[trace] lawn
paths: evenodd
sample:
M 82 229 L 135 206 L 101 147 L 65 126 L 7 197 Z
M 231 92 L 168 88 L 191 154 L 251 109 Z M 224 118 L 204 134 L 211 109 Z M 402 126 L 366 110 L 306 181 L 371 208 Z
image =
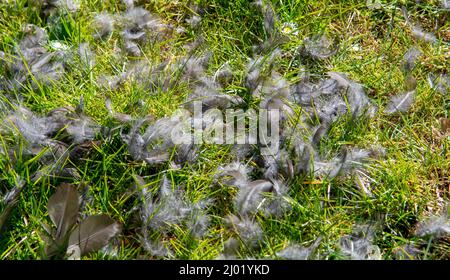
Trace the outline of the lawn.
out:
M 252 2 L 245 0 L 148 0 L 142 1 L 122 0 L 2 0 L 0 8 L 0 259 L 296 259 L 450 259 L 450 1 L 269 0 Z M 182 109 L 186 115 L 195 111 L 196 100 L 217 114 L 231 109 L 255 112 L 264 109 L 279 112 L 279 150 L 268 154 L 263 149 L 268 147 L 260 135 L 255 143 L 238 144 L 209 141 L 174 143 L 173 131 L 187 116 L 173 116 Z M 203 119 L 203 127 L 207 129 L 223 123 L 221 115 Z M 253 113 L 249 113 L 243 127 L 249 132 Z M 196 124 L 196 117 L 188 116 L 188 124 Z M 96 236 L 89 241 L 79 236 Z

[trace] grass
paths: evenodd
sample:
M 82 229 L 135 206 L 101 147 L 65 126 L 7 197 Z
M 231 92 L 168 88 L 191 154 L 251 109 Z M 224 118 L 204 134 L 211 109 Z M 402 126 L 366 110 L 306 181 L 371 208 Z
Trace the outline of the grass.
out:
M 382 230 L 377 233 L 375 242 L 380 248 L 385 259 L 393 259 L 397 250 L 411 241 L 420 241 L 413 233 L 417 222 L 428 216 L 442 212 L 449 197 L 450 144 L 448 136 L 444 137 L 439 124 L 439 118 L 449 118 L 450 95 L 441 95 L 428 86 L 427 76 L 430 71 L 448 71 L 450 63 L 450 14 L 438 7 L 439 1 L 384 1 L 381 9 L 369 9 L 364 1 L 343 0 L 334 1 L 272 0 L 272 4 L 278 14 L 280 23 L 290 22 L 297 26 L 298 34 L 290 36 L 290 41 L 281 47 L 283 55 L 276 67 L 291 82 L 303 65 L 296 55 L 296 49 L 306 37 L 322 32 L 339 39 L 340 49 L 336 55 L 314 66 L 318 74 L 329 71 L 346 72 L 354 80 L 363 84 L 370 98 L 382 108 L 391 96 L 404 90 L 404 77 L 400 65 L 403 54 L 415 44 L 424 53 L 413 73 L 418 82 L 416 102 L 408 113 L 397 116 L 388 116 L 378 113 L 374 119 L 352 121 L 344 118 L 333 125 L 328 136 L 321 144 L 321 151 L 338 152 L 342 145 L 368 148 L 377 145 L 386 148 L 386 158 L 372 163 L 368 168 L 373 184 L 374 198 L 363 196 L 351 180 L 340 178 L 309 184 L 301 177 L 290 184 L 292 212 L 279 219 L 257 216 L 265 235 L 261 249 L 255 252 L 243 250 L 242 256 L 275 258 L 275 252 L 294 242 L 309 246 L 320 235 L 323 239 L 318 251 L 329 259 L 340 258 L 334 252 L 340 237 L 351 232 L 354 224 L 370 221 L 382 221 Z M 231 161 L 227 146 L 207 145 L 201 146 L 199 159 L 195 164 L 176 170 L 169 167 L 154 168 L 132 160 L 118 133 L 96 146 L 88 158 L 76 166 L 82 177 L 73 183 L 89 184 L 94 201 L 88 210 L 89 214 L 106 213 L 123 225 L 123 233 L 114 241 L 115 255 L 100 252 L 88 255 L 86 259 L 131 259 L 147 257 L 139 242 L 136 230 L 136 213 L 131 210 L 137 203 L 132 193 L 133 175 L 143 175 L 152 190 L 156 191 L 163 174 L 167 174 L 172 181 L 185 186 L 187 196 L 193 201 L 209 198 L 217 199 L 210 213 L 213 218 L 208 234 L 200 240 L 191 237 L 186 228 L 176 227 L 166 243 L 171 245 L 177 259 L 212 259 L 218 256 L 231 233 L 226 228 L 222 217 L 233 212 L 232 198 L 236 190 L 225 186 L 212 187 L 212 179 L 218 167 Z M 168 93 L 157 90 L 151 92 L 129 81 L 118 91 L 108 91 L 97 85 L 97 77 L 104 73 L 117 74 L 134 59 L 115 54 L 114 49 L 124 43 L 117 32 L 104 42 L 92 39 L 92 23 L 95 13 L 105 11 L 116 13 L 126 9 L 120 0 L 93 1 L 81 0 L 81 10 L 75 15 L 58 18 L 49 26 L 36 10 L 27 8 L 27 0 L 17 0 L 17 8 L 9 0 L 0 3 L 0 50 L 10 54 L 22 35 L 21 29 L 24 24 L 31 23 L 46 28 L 52 40 L 57 40 L 72 48 L 77 48 L 80 43 L 89 42 L 96 55 L 96 66 L 88 72 L 76 67 L 59 82 L 34 90 L 29 88 L 22 91 L 23 103 L 34 111 L 44 114 L 57 107 L 77 105 L 80 96 L 84 96 L 87 114 L 103 125 L 112 126 L 104 104 L 105 96 L 110 94 L 116 111 L 139 116 L 150 114 L 157 118 L 167 116 L 183 103 L 188 93 L 187 86 L 180 84 Z M 265 37 L 261 15 L 246 1 L 202 0 L 196 2 L 207 7 L 199 30 L 191 30 L 184 21 L 191 10 L 187 0 L 175 1 L 142 1 L 145 8 L 173 25 L 187 27 L 187 33 L 164 41 L 146 45 L 143 49 L 146 59 L 156 63 L 169 59 L 173 60 L 186 54 L 182 46 L 200 36 L 204 38 L 206 49 L 214 54 L 207 73 L 213 74 L 223 63 L 228 62 L 237 75 L 227 90 L 242 95 L 243 70 L 253 47 Z M 0 158 L 0 191 L 12 188 L 17 173 L 30 184 L 23 193 L 5 231 L 0 234 L 0 259 L 43 259 L 42 221 L 49 221 L 46 206 L 48 198 L 63 179 L 46 179 L 32 183 L 30 178 L 38 167 L 37 159 L 22 159 L 14 165 L 6 158 Z M 431 31 L 436 21 L 443 23 L 434 32 L 442 42 L 438 44 L 427 44 L 414 39 L 401 14 L 400 5 L 407 5 L 412 19 Z M 419 256 L 423 259 L 449 259 L 450 242 L 445 239 L 429 240 L 430 244 Z M 11 141 L 2 137 L 0 143 Z M 0 63 L 0 75 L 5 68 Z M 135 106 L 141 100 L 145 106 Z

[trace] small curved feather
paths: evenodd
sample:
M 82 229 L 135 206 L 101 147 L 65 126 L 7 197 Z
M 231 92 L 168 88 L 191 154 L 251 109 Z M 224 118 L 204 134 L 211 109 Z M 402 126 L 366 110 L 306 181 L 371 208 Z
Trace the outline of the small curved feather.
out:
M 141 51 L 138 44 L 132 41 L 126 41 L 125 44 L 125 49 L 128 54 L 128 55 L 132 56 L 137 57 L 141 56 Z
M 2 231 L 12 212 L 16 206 L 19 200 L 19 197 L 25 185 L 25 181 L 19 178 L 17 178 L 16 185 L 13 189 L 6 193 L 6 194 L 0 201 L 2 204 L 6 204 L 3 210 L 0 214 L 0 232 Z
M 253 1 L 252 5 L 256 6 L 263 15 L 264 21 L 264 28 L 268 36 L 274 36 L 276 33 L 276 28 L 277 16 L 273 8 L 269 3 L 265 3 L 264 4 L 262 0 L 258 0 L 254 2 Z
M 190 28 L 194 29 L 198 28 L 201 22 L 201 17 L 197 16 L 198 15 L 193 15 L 193 16 L 187 19 L 186 18 L 186 23 L 187 23 L 192 27 Z
M 225 220 L 229 228 L 233 230 L 238 236 L 241 241 L 245 244 L 250 247 L 257 247 L 259 243 L 263 240 L 263 232 L 259 224 L 255 221 L 247 217 L 240 218 L 234 215 L 228 215 Z
M 298 244 L 294 244 L 289 246 L 282 250 L 276 253 L 277 257 L 284 259 L 291 260 L 306 260 L 311 259 L 312 255 L 319 245 L 321 241 L 321 240 L 320 236 L 311 246 L 307 247 L 302 246 Z
M 337 44 L 324 35 L 316 35 L 305 39 L 302 47 L 301 48 L 301 53 L 314 59 L 324 59 L 328 58 L 337 53 L 339 49 L 338 50 Z
M 56 191 L 49 199 L 47 207 L 50 218 L 57 228 L 56 233 L 56 239 L 63 238 L 74 225 L 76 223 L 79 209 L 79 198 L 77 190 L 74 185 L 64 183 L 59 186 Z
M 369 240 L 365 238 L 354 238 L 350 236 L 345 236 L 340 239 L 340 243 L 339 245 L 343 254 L 348 258 L 354 260 L 381 260 L 382 257 L 380 248 L 376 245 L 375 245 Z
M 441 4 L 444 9 L 449 10 L 450 10 L 450 0 L 441 0 Z
M 410 72 L 415 68 L 417 61 L 422 54 L 422 52 L 416 47 L 412 47 L 406 52 L 403 58 L 402 65 L 405 72 Z
M 382 256 L 380 248 L 374 244 L 375 234 L 375 230 L 379 228 L 380 224 L 361 224 L 359 225 L 355 225 L 353 232 L 351 234 L 343 236 L 339 241 L 339 246 L 343 255 L 347 258 L 354 260 L 378 260 L 382 259 Z
M 437 42 L 437 39 L 435 35 L 431 33 L 427 32 L 426 32 L 419 26 L 413 26 L 412 29 L 412 35 L 416 38 L 420 40 L 422 40 L 429 43 L 433 43 Z
M 252 171 L 249 167 L 239 162 L 234 162 L 224 166 L 218 168 L 218 172 L 215 177 L 219 181 L 229 185 L 234 185 L 238 187 L 246 185 L 248 182 L 248 174 Z

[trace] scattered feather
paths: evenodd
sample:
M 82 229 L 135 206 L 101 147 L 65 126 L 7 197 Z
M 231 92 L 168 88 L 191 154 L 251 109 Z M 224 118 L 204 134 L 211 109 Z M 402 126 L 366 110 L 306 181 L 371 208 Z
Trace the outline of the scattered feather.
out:
M 240 247 L 239 239 L 238 241 L 237 239 L 232 237 L 233 238 L 229 238 L 225 243 L 224 241 L 224 248 L 222 252 L 218 257 L 217 260 L 235 260 L 237 259 L 237 255 Z
M 258 56 L 255 58 L 250 60 L 246 67 L 246 73 L 247 71 L 246 77 L 244 82 L 244 86 L 250 90 L 254 96 L 259 96 L 261 93 L 261 88 L 264 80 L 268 75 L 266 74 L 270 72 L 274 65 L 274 61 L 281 55 L 281 51 L 278 48 L 274 50 L 267 56 Z
M 419 26 L 414 26 L 410 29 L 412 30 L 412 35 L 416 38 L 423 41 L 430 43 L 434 43 L 438 41 L 438 40 L 434 34 L 427 32 L 426 32 Z
M 319 245 L 321 241 L 321 238 L 317 238 L 312 245 L 308 247 L 304 247 L 300 245 L 297 244 L 291 245 L 284 249 L 276 253 L 277 257 L 284 259 L 291 260 L 307 260 L 312 258 L 312 255 Z
M 17 177 L 16 180 L 15 186 L 10 190 L 1 198 L 0 203 L 4 205 L 4 208 L 2 212 L 0 212 L 0 234 L 4 228 L 12 212 L 17 204 L 19 200 L 19 197 L 23 190 L 25 185 L 26 185 L 26 182 L 20 178 Z
M 248 215 L 258 210 L 261 205 L 263 198 L 264 200 L 263 193 L 266 192 L 271 192 L 273 189 L 273 185 L 270 181 L 262 180 L 255 180 L 257 181 L 250 182 L 245 185 L 240 187 L 236 199 L 236 207 L 239 213 L 244 216 Z
M 228 185 L 234 185 L 232 186 L 242 187 L 247 184 L 249 179 L 248 175 L 251 171 L 251 168 L 239 162 L 235 162 L 228 165 L 218 168 L 218 172 L 215 177 L 218 181 Z
M 338 48 L 336 47 L 336 43 L 331 40 L 325 35 L 316 35 L 305 39 L 300 49 L 300 53 L 304 55 L 304 56 L 308 56 L 314 59 L 324 59 L 328 58 L 332 56 L 338 52 Z
M 450 221 L 448 213 L 444 212 L 443 214 L 439 216 L 431 217 L 425 221 L 421 222 L 418 226 L 415 232 L 416 235 L 421 237 L 428 236 L 433 236 L 439 238 L 448 236 L 450 233 Z
M 450 0 L 441 0 L 441 4 L 444 9 L 449 10 L 450 10 Z
M 410 243 L 409 243 L 395 249 L 395 259 L 400 260 L 414 260 L 418 259 L 418 256 L 422 254 L 422 251 L 415 246 L 414 244 Z
M 231 82 L 233 78 L 233 73 L 229 65 L 230 64 L 225 64 L 217 71 L 214 78 L 216 82 L 217 82 L 223 87 L 224 87 L 228 86 Z
M 446 74 L 441 74 L 437 77 L 434 75 L 430 73 L 428 76 L 428 81 L 431 87 L 436 90 L 443 95 L 449 94 L 450 90 L 450 77 Z
M 56 230 L 55 237 L 58 240 L 65 238 L 66 234 L 70 231 L 77 221 L 77 219 L 79 208 L 79 199 L 77 190 L 74 185 L 67 184 L 63 184 L 58 187 L 56 192 L 49 199 L 47 208 L 48 210 L 49 216 L 52 221 L 56 226 Z
M 73 13 L 78 11 L 80 7 L 80 4 L 78 0 L 33 0 L 29 2 L 31 3 L 31 4 L 40 8 L 43 14 L 47 16 L 55 13 L 59 11 L 65 12 L 69 12 Z
M 162 242 L 158 241 L 153 241 L 148 239 L 144 239 L 142 242 L 143 244 L 143 248 L 150 254 L 155 257 L 160 258 L 168 257 L 173 254 Z
M 101 249 L 108 244 L 109 240 L 120 232 L 120 225 L 108 216 L 104 215 L 88 216 L 77 224 L 79 212 L 79 196 L 76 187 L 73 185 L 63 183 L 58 188 L 56 192 L 50 198 L 47 206 L 50 218 L 56 227 L 56 231 L 43 226 L 47 234 L 42 235 L 47 244 L 45 250 L 47 257 L 62 257 L 61 254 L 65 254 L 70 259 L 78 259 L 87 254 Z
M 137 57 L 141 56 L 141 51 L 138 45 L 138 44 L 135 43 L 131 41 L 126 41 L 125 44 L 125 49 L 128 55 L 132 56 Z
M 414 102 L 415 98 L 415 91 L 411 91 L 404 94 L 402 94 L 391 97 L 390 101 L 384 111 L 387 114 L 393 114 L 399 112 L 404 113 L 408 111 L 410 109 Z
M 198 15 L 194 15 L 190 18 L 186 19 L 186 23 L 188 23 L 191 27 L 193 29 L 197 29 L 199 26 L 201 22 L 201 17 L 197 16 Z
M 122 32 L 122 36 L 125 41 L 130 41 L 139 42 L 143 43 L 150 39 L 160 39 L 165 37 L 171 29 L 171 27 L 161 22 L 159 18 L 148 11 L 141 7 L 137 7 L 128 9 L 122 18 L 125 23 L 125 27 Z
M 118 234 L 121 230 L 121 226 L 111 218 L 105 215 L 98 215 L 94 216 L 89 216 L 77 225 L 70 235 L 67 251 L 68 258 L 77 259 L 90 253 L 101 249 L 108 244 L 109 240 Z
M 403 62 L 402 63 L 403 69 L 406 73 L 410 72 L 415 68 L 417 61 L 422 54 L 420 50 L 415 47 L 412 47 L 406 52 L 403 58 Z
M 100 13 L 102 14 L 97 14 L 94 18 L 94 31 L 95 29 L 94 38 L 97 39 L 104 39 L 110 36 L 112 33 L 114 29 L 114 19 L 112 15 L 105 13 Z
M 181 225 L 184 221 L 191 225 L 192 234 L 198 237 L 204 234 L 209 224 L 209 219 L 204 213 L 204 209 L 208 204 L 205 200 L 197 204 L 193 204 L 187 201 L 184 197 L 184 192 L 176 187 L 173 189 L 170 181 L 164 176 L 161 183 L 158 197 L 155 197 L 146 191 L 145 187 L 141 187 L 141 191 L 140 195 L 142 203 L 140 212 L 140 216 L 144 226 L 154 231 L 165 233 L 169 232 L 171 227 L 175 225 Z
M 95 57 L 89 45 L 89 43 L 83 43 L 79 45 L 78 50 L 78 54 L 83 65 L 89 70 L 90 70 L 94 67 L 95 63 Z
M 360 229 L 356 229 L 351 235 L 347 235 L 341 238 L 339 242 L 339 246 L 343 255 L 347 258 L 354 260 L 382 260 L 381 250 L 378 246 L 373 244 L 373 240 L 374 236 L 373 230 L 369 227 L 363 227 Z
M 221 87 L 211 78 L 201 77 L 198 82 L 192 93 L 188 97 L 187 106 L 193 113 L 193 105 L 195 101 L 201 102 L 203 110 L 207 110 L 213 108 L 226 109 L 232 106 L 238 105 L 243 103 L 242 97 L 229 95 L 221 92 Z
M 346 90 L 346 96 L 352 112 L 353 117 L 364 115 L 364 114 L 370 117 L 374 116 L 377 110 L 377 108 L 370 100 L 365 93 L 362 85 L 351 80 L 345 75 L 341 73 L 329 72 L 328 74 L 330 77 L 338 82 L 338 84 Z
M 134 4 L 135 0 L 123 0 L 124 3 L 127 9 L 127 10 L 132 9 L 134 8 L 135 2 Z
M 273 8 L 269 3 L 265 3 L 264 4 L 262 0 L 258 0 L 252 3 L 252 4 L 258 8 L 263 15 L 264 21 L 264 28 L 268 36 L 271 37 L 275 35 L 277 30 L 276 29 L 276 22 L 278 21 L 277 16 Z
M 263 232 L 259 225 L 254 221 L 249 218 L 243 218 L 241 219 L 233 215 L 229 215 L 231 216 L 226 217 L 226 221 L 230 229 L 232 229 L 238 236 L 241 241 L 247 246 L 251 248 L 258 247 L 259 243 L 263 240 Z
M 49 52 L 45 47 L 47 45 L 48 37 L 45 30 L 32 24 L 28 24 L 23 27 L 25 35 L 19 43 L 18 48 L 15 49 L 15 58 L 8 66 L 8 71 L 11 77 L 10 82 L 12 88 L 19 89 L 28 83 L 32 85 L 33 88 L 39 88 L 42 84 L 46 85 L 50 85 L 55 81 L 61 79 L 66 69 L 66 65 L 65 61 L 68 54 L 66 50 L 61 50 Z
M 405 6 L 403 6 L 402 9 L 402 13 L 407 23 L 411 28 L 412 35 L 417 39 L 430 43 L 434 43 L 438 41 L 435 35 L 431 33 L 427 32 L 425 32 L 419 24 L 413 24 L 409 18 L 407 10 Z
M 282 119 L 289 118 L 287 117 L 293 115 L 293 110 L 291 106 L 291 102 L 292 97 L 289 85 L 287 81 L 281 77 L 281 75 L 273 71 L 270 78 L 266 78 L 262 84 L 261 91 L 262 99 L 261 97 L 260 108 L 271 110 L 279 110 L 282 115 Z

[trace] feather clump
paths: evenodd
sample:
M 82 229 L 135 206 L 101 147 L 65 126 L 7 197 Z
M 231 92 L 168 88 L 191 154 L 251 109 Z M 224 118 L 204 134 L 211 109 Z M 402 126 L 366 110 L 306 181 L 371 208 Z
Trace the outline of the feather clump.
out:
M 225 184 L 229 185 L 233 185 L 239 187 L 243 186 L 248 183 L 249 178 L 248 175 L 251 171 L 251 168 L 239 162 L 235 162 L 218 168 L 218 172 L 215 177 L 216 179 Z
M 351 80 L 344 73 L 328 72 L 329 79 L 323 79 L 316 83 L 310 82 L 308 78 L 301 81 L 293 87 L 294 100 L 309 114 L 309 119 L 319 119 L 323 126 L 327 127 L 335 121 L 346 114 L 350 111 L 354 119 L 361 116 L 373 117 L 377 111 L 377 107 L 373 103 L 366 94 L 362 85 Z M 304 118 L 304 122 L 308 123 L 308 118 Z
M 155 16 L 145 9 L 141 7 L 135 7 L 129 4 L 127 11 L 121 16 L 121 20 L 124 26 L 123 30 L 121 34 L 125 42 L 125 50 L 130 54 L 136 56 L 140 56 L 141 54 L 139 46 L 151 40 L 160 40 L 167 37 L 173 29 L 170 25 L 164 24 L 159 17 Z
M 442 215 L 438 216 L 431 217 L 424 221 L 419 224 L 415 232 L 416 235 L 420 237 L 429 236 L 433 236 L 438 238 L 443 237 L 450 235 L 450 219 L 448 213 L 444 212 Z
M 95 14 L 93 25 L 94 23 L 94 33 L 93 37 L 96 39 L 105 39 L 111 35 L 113 33 L 114 29 L 114 23 L 115 19 L 112 14 L 105 13 L 101 13 L 96 15 Z
M 60 11 L 63 12 L 69 12 L 73 13 L 78 11 L 80 8 L 80 4 L 78 0 L 30 0 L 31 4 L 37 7 L 39 7 L 42 13 L 47 16 L 55 13 Z
M 276 256 L 283 259 L 290 260 L 306 260 L 313 259 L 314 252 L 315 252 L 321 241 L 321 238 L 318 238 L 309 247 L 305 247 L 298 244 L 293 244 L 276 253 Z
M 6 126 L 11 132 L 18 131 L 25 139 L 29 144 L 48 145 L 55 143 L 52 137 L 58 133 L 65 132 L 68 138 L 66 141 L 67 143 L 80 144 L 87 141 L 93 140 L 100 130 L 100 128 L 92 119 L 81 112 L 76 112 L 76 110 L 70 107 L 66 107 L 54 109 L 47 116 L 37 116 L 27 108 L 20 105 L 16 110 L 6 117 Z
M 354 230 L 352 234 L 344 236 L 340 239 L 339 244 L 340 249 L 343 256 L 349 259 L 356 260 L 380 260 L 382 257 L 380 248 L 376 245 L 373 244 L 374 236 L 374 230 L 369 226 L 363 225 L 358 227 Z
M 25 36 L 23 37 L 15 51 L 15 55 L 12 62 L 7 67 L 9 73 L 12 77 L 10 83 L 9 89 L 20 88 L 28 83 L 30 83 L 34 88 L 38 88 L 42 84 L 49 85 L 54 81 L 61 79 L 66 69 L 66 66 L 64 62 L 68 55 L 67 51 L 59 50 L 51 52 L 46 49 L 46 46 L 48 42 L 48 36 L 45 30 L 32 24 L 26 24 L 23 29 Z
M 185 111 L 181 114 L 177 114 L 171 117 L 162 118 L 153 123 L 148 126 L 143 134 L 140 133 L 140 129 L 145 123 L 149 121 L 149 118 L 144 118 L 136 121 L 128 134 L 121 135 L 123 141 L 127 144 L 130 155 L 136 160 L 143 160 L 150 164 L 160 164 L 169 160 L 171 152 L 175 149 L 176 153 L 174 160 L 177 164 L 191 163 L 197 158 L 197 149 L 189 135 L 187 140 L 191 144 L 182 144 L 176 145 L 173 141 L 173 134 L 185 128 L 190 129 L 192 122 L 192 118 Z
M 280 216 L 290 209 L 289 205 L 285 200 L 288 190 L 287 186 L 283 182 L 276 180 L 268 180 L 262 179 L 251 181 L 248 175 L 251 171 L 251 169 L 239 162 L 235 162 L 223 167 L 219 167 L 216 176 L 216 180 L 227 185 L 238 187 L 238 192 L 235 198 L 235 207 L 240 216 L 245 217 L 251 217 L 258 212 L 264 213 L 268 215 Z
M 403 5 L 402 10 L 402 12 L 405 19 L 408 25 L 410 26 L 412 35 L 417 39 L 421 40 L 428 43 L 435 43 L 438 41 L 435 35 L 431 33 L 424 31 L 422 27 L 418 24 L 416 24 L 412 23 L 408 15 L 407 9 Z
M 226 222 L 228 226 L 238 237 L 241 242 L 246 246 L 250 248 L 254 248 L 258 247 L 263 239 L 263 232 L 257 221 L 247 217 L 243 218 L 240 218 L 234 215 L 230 215 L 226 217 Z
M 139 176 L 135 176 L 139 191 L 139 195 L 141 202 L 139 215 L 142 222 L 142 241 L 145 249 L 153 255 L 159 257 L 168 256 L 170 252 L 160 241 L 156 241 L 149 238 L 151 232 L 165 235 L 169 233 L 174 226 L 186 226 L 194 238 L 201 238 L 207 233 L 209 225 L 209 217 L 205 211 L 209 207 L 210 201 L 204 200 L 198 202 L 194 204 L 186 200 L 184 191 L 176 185 L 174 188 L 165 175 L 162 179 L 157 197 L 148 191 L 143 178 Z
M 338 47 L 336 47 L 336 43 L 332 40 L 331 40 L 325 35 L 314 35 L 316 36 L 309 37 L 304 40 L 303 44 L 300 48 L 300 53 L 305 56 L 320 60 L 326 59 L 332 56 L 338 52 Z

